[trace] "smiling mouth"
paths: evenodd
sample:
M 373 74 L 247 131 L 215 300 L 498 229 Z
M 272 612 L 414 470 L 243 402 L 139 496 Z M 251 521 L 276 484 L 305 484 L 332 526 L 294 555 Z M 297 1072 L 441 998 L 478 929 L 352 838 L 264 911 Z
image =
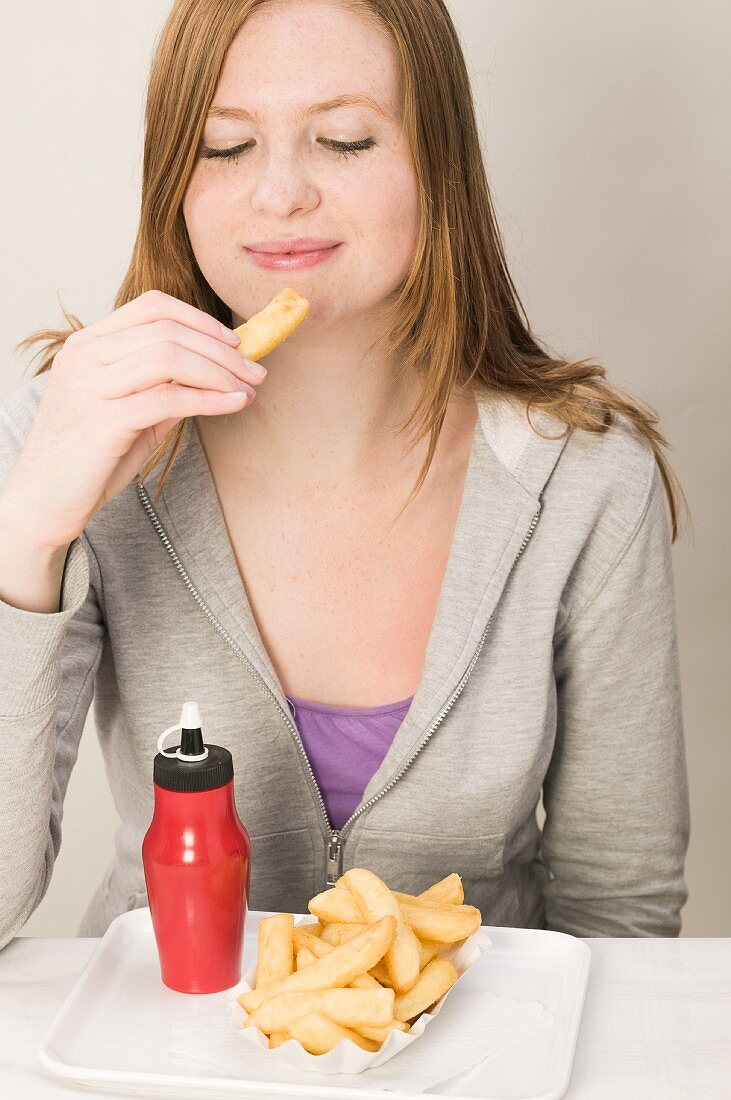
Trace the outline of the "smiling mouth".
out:
M 320 245 L 314 244 L 308 247 L 283 250 L 277 249 L 252 248 L 244 246 L 253 263 L 260 267 L 272 270 L 278 267 L 284 268 L 288 266 L 285 261 L 289 261 L 289 268 L 306 269 L 325 263 L 328 255 L 337 252 L 342 246 L 342 242 L 336 242 L 331 245 Z
M 259 252 L 259 254 L 268 255 L 293 256 L 306 254 L 312 252 L 329 250 L 336 246 L 324 246 L 317 248 L 293 250 L 284 252 L 273 252 L 267 251 Z
M 246 246 L 247 251 L 257 254 L 264 255 L 278 255 L 285 256 L 300 255 L 312 252 L 325 251 L 331 250 L 337 247 L 340 242 L 335 242 L 331 245 L 317 244 L 285 250 L 280 248 L 276 248 L 269 249 L 264 247 Z

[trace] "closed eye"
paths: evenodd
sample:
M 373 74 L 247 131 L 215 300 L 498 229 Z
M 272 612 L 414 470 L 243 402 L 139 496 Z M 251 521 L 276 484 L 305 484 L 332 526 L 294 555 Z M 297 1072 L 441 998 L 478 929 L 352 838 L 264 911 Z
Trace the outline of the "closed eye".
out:
M 352 155 L 357 156 L 360 152 L 369 150 L 376 144 L 373 139 L 368 138 L 353 142 L 341 142 L 330 139 L 318 139 L 323 145 L 339 155 L 347 156 Z M 236 162 L 240 156 L 253 146 L 254 142 L 250 142 L 226 149 L 217 149 L 203 146 L 201 154 L 204 159 L 222 159 Z

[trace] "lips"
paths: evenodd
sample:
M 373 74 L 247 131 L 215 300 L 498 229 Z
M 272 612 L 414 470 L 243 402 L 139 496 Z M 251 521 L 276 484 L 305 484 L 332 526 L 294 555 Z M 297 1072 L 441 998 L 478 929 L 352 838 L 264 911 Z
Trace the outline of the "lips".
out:
M 326 242 L 326 246 L 314 248 L 308 244 L 304 249 L 300 241 L 297 247 L 290 246 L 286 249 L 280 246 L 278 251 L 264 251 L 256 250 L 247 245 L 245 249 L 249 262 L 259 268 L 282 272 L 292 272 L 304 270 L 328 262 L 339 253 L 343 242 Z M 275 247 L 279 242 L 270 242 L 269 248 Z
M 251 252 L 273 254 L 285 254 L 294 255 L 305 252 L 313 252 L 325 250 L 335 247 L 341 242 L 330 239 L 301 238 L 253 242 L 245 247 Z

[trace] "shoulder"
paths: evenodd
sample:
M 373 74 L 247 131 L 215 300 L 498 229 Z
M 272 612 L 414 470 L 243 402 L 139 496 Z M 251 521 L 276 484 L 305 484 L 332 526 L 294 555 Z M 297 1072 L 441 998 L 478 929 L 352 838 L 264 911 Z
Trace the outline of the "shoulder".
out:
M 484 433 L 493 451 L 512 477 L 547 506 L 577 523 L 593 526 L 602 515 L 611 512 L 618 527 L 623 528 L 643 509 L 658 469 L 655 453 L 649 441 L 626 416 L 615 414 L 613 423 L 602 432 L 570 427 L 556 415 L 536 405 L 528 411 L 526 403 L 512 395 L 478 396 Z
M 656 454 L 648 438 L 624 415 L 615 413 L 613 422 L 601 432 L 571 427 L 552 413 L 535 406 L 528 413 L 526 403 L 512 398 L 508 401 L 499 398 L 481 402 L 490 445 L 510 475 L 541 502 L 540 536 L 535 539 L 547 545 L 552 566 L 568 581 L 564 598 L 568 604 L 583 603 L 601 584 L 633 544 L 651 547 L 666 560 L 670 549 L 670 528 L 664 484 Z
M 623 414 L 614 414 L 613 423 L 601 433 L 577 428 L 572 429 L 554 474 L 555 482 L 547 487 L 554 501 L 561 496 L 574 514 L 584 512 L 584 523 L 589 529 L 601 525 L 612 539 L 621 541 L 630 536 L 646 511 L 652 497 L 662 490 L 662 482 L 656 455 L 648 438 Z
M 666 494 L 659 464 L 650 441 L 625 416 L 616 416 L 614 423 L 601 433 L 573 429 L 545 492 L 543 518 L 547 521 L 556 558 L 561 562 L 567 580 L 562 600 L 562 617 L 575 622 L 579 612 L 607 585 L 608 578 L 632 569 L 639 588 L 643 583 L 644 559 L 649 557 L 670 576 L 671 535 Z

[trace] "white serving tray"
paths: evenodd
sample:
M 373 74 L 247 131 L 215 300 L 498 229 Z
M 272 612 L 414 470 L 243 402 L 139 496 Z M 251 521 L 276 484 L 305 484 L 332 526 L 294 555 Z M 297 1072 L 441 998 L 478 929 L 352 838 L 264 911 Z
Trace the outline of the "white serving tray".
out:
M 342 1083 L 348 1075 L 338 1075 L 338 1084 L 324 1076 L 301 1073 L 301 1082 L 288 1084 L 246 1078 L 247 1044 L 241 1041 L 241 1072 L 235 1076 L 181 1072 L 168 1053 L 171 1035 L 220 1003 L 223 1029 L 227 1026 L 225 1004 L 230 991 L 201 995 L 177 993 L 162 984 L 149 907 L 122 914 L 112 922 L 40 1044 L 38 1052 L 42 1064 L 56 1074 L 86 1086 L 146 1096 L 187 1097 L 241 1096 L 282 1100 L 302 1097 L 318 1100 L 414 1100 L 414 1093 L 369 1086 L 364 1074 L 352 1076 L 353 1088 Z M 587 945 L 575 937 L 554 931 L 484 926 L 493 944 L 478 967 L 464 977 L 451 996 L 495 996 L 540 1002 L 555 1018 L 551 1026 L 507 1045 L 464 1078 L 436 1086 L 420 1095 L 478 1097 L 484 1100 L 558 1100 L 567 1090 L 589 974 L 590 952 Z M 242 973 L 252 966 L 256 958 L 258 921 L 267 914 L 253 911 L 247 916 Z

